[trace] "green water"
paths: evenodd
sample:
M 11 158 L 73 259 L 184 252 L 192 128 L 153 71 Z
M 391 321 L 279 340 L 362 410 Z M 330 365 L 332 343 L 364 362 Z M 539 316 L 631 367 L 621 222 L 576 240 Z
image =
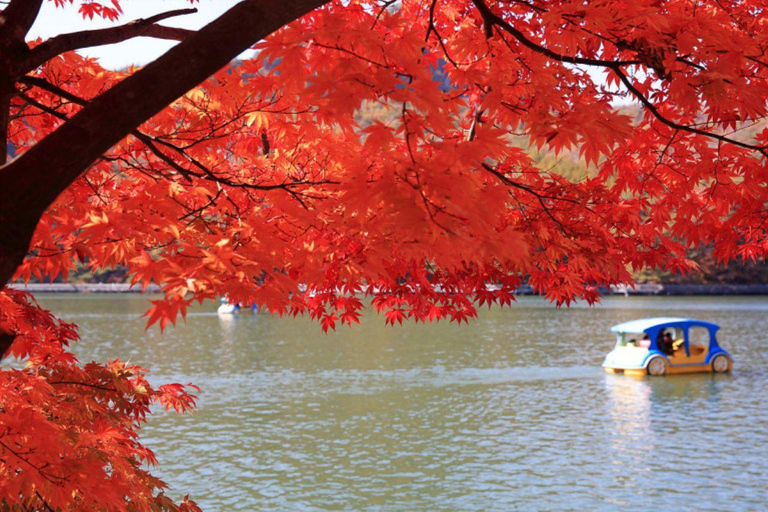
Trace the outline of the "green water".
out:
M 512 309 L 485 311 L 470 325 L 443 324 L 385 327 L 382 317 L 365 316 L 361 326 L 326 335 L 311 320 L 283 320 L 262 314 L 219 319 L 212 304 L 190 313 L 186 323 L 162 333 L 144 330 L 147 299 L 131 295 L 61 295 L 40 295 L 42 304 L 80 325 L 83 340 L 75 350 L 82 360 L 124 358 L 151 370 L 153 382 L 192 382 L 202 387 L 198 413 L 184 417 L 160 412 L 142 434 L 162 463 L 157 473 L 171 484 L 175 497 L 188 493 L 207 510 L 427 510 L 610 509 L 626 506 L 641 508 L 763 510 L 768 486 L 768 298 L 606 298 L 602 306 L 556 309 L 537 298 L 522 298 Z M 720 343 L 734 355 L 735 371 L 730 375 L 695 375 L 640 379 L 604 374 L 599 366 L 614 342 L 608 327 L 631 319 L 661 315 L 701 318 L 721 324 Z

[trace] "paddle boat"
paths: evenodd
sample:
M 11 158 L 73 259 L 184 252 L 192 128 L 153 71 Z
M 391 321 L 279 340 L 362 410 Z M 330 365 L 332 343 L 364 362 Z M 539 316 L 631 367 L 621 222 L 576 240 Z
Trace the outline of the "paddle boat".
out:
M 236 303 L 231 303 L 227 297 L 221 297 L 221 304 L 217 310 L 217 314 L 221 316 L 233 315 L 239 313 L 243 309 L 240 304 Z M 255 314 L 258 310 L 258 308 L 255 304 L 250 307 L 250 311 Z
M 221 305 L 218 307 L 217 312 L 218 315 L 229 315 L 236 314 L 240 309 L 240 304 L 233 304 L 229 302 L 226 298 L 221 298 Z
M 693 319 L 660 317 L 641 319 L 615 325 L 611 329 L 617 336 L 616 346 L 607 356 L 602 366 L 610 373 L 624 373 L 630 375 L 658 375 L 705 372 L 723 373 L 731 370 L 733 365 L 731 355 L 719 346 L 715 335 L 720 326 L 712 323 Z

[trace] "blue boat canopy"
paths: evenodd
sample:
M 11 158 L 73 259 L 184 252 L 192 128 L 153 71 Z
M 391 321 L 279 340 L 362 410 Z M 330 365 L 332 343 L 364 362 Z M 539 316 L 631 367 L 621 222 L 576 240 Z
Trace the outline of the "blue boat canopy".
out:
M 642 333 L 654 328 L 665 326 L 673 326 L 680 327 L 697 326 L 706 327 L 713 331 L 719 329 L 718 325 L 708 322 L 687 318 L 665 317 L 658 317 L 656 318 L 650 318 L 640 319 L 622 323 L 614 326 L 611 329 L 612 332 L 621 333 Z

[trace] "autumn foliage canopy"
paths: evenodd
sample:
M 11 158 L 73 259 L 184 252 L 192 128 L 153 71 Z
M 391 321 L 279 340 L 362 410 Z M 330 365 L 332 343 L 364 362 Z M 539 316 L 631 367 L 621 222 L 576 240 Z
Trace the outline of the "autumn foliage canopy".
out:
M 42 216 L 30 212 L 35 230 L 24 259 L 4 279 L 66 277 L 80 261 L 94 269 L 126 266 L 137 285 L 160 284 L 165 295 L 148 309 L 149 325 L 175 323 L 191 304 L 227 294 L 235 302 L 259 304 L 280 315 L 310 314 L 325 330 L 356 323 L 364 302 L 371 302 L 389 324 L 444 319 L 461 322 L 474 317 L 478 306 L 509 303 L 523 280 L 558 304 L 597 299 L 597 287 L 631 281 L 631 271 L 649 266 L 681 271 L 691 269 L 687 249 L 711 243 L 719 260 L 765 258 L 767 206 L 768 6 L 759 1 L 637 0 L 570 1 L 552 0 L 359 0 L 330 2 L 246 0 L 239 7 L 283 10 L 289 19 L 267 38 L 253 40 L 256 58 L 238 61 L 170 97 L 182 96 L 145 122 L 124 128 L 96 127 L 120 140 L 60 188 L 47 191 L 55 199 Z M 80 364 L 66 348 L 77 336 L 76 328 L 43 312 L 29 295 L 7 289 L 0 296 L 0 328 L 16 337 L 9 354 L 27 361 L 24 369 L 0 371 L 0 503 L 36 508 L 188 508 L 194 503 L 174 504 L 163 495 L 164 484 L 146 472 L 153 454 L 139 443 L 136 432 L 154 402 L 183 411 L 194 405 L 193 390 L 175 384 L 153 389 L 140 369 L 120 362 Z M 2 47 L 0 90 L 6 86 L 4 129 L 13 154 L 0 176 L 11 195 L 26 154 L 56 131 L 98 108 L 103 94 L 150 69 L 108 70 L 70 50 L 142 36 L 184 40 L 192 35 L 155 23 L 185 10 L 124 26 L 118 1 L 54 0 L 58 7 L 113 20 L 117 28 Z M 539 149 L 582 162 L 586 171 L 576 177 L 536 163 Z M 157 92 L 114 89 L 127 104 Z M 0 220 L 18 217 L 19 204 L 3 202 L 0 214 Z M 72 154 L 82 150 L 83 141 L 69 134 Z M 39 178 L 37 187 L 55 187 Z

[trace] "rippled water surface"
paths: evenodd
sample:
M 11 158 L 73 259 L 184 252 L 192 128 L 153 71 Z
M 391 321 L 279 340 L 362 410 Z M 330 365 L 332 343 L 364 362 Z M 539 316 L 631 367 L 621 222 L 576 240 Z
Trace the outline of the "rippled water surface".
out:
M 147 298 L 125 295 L 41 295 L 41 303 L 80 325 L 84 341 L 76 349 L 82 360 L 126 358 L 151 370 L 153 382 L 193 382 L 202 388 L 198 412 L 190 417 L 158 412 L 142 435 L 163 464 L 157 473 L 171 484 L 174 496 L 189 493 L 207 510 L 462 510 L 659 508 L 764 510 L 768 481 L 768 298 L 606 298 L 601 306 L 557 310 L 538 298 L 523 298 L 511 309 L 486 311 L 470 326 L 449 324 L 384 327 L 383 319 L 367 315 L 360 326 L 324 336 L 310 320 L 283 320 L 260 314 L 221 319 L 210 305 L 189 315 L 186 323 L 163 333 L 144 330 Z M 604 374 L 599 366 L 613 342 L 609 326 L 626 320 L 660 315 L 694 317 L 721 324 L 720 343 L 734 355 L 735 371 L 730 375 L 694 375 L 643 379 Z

